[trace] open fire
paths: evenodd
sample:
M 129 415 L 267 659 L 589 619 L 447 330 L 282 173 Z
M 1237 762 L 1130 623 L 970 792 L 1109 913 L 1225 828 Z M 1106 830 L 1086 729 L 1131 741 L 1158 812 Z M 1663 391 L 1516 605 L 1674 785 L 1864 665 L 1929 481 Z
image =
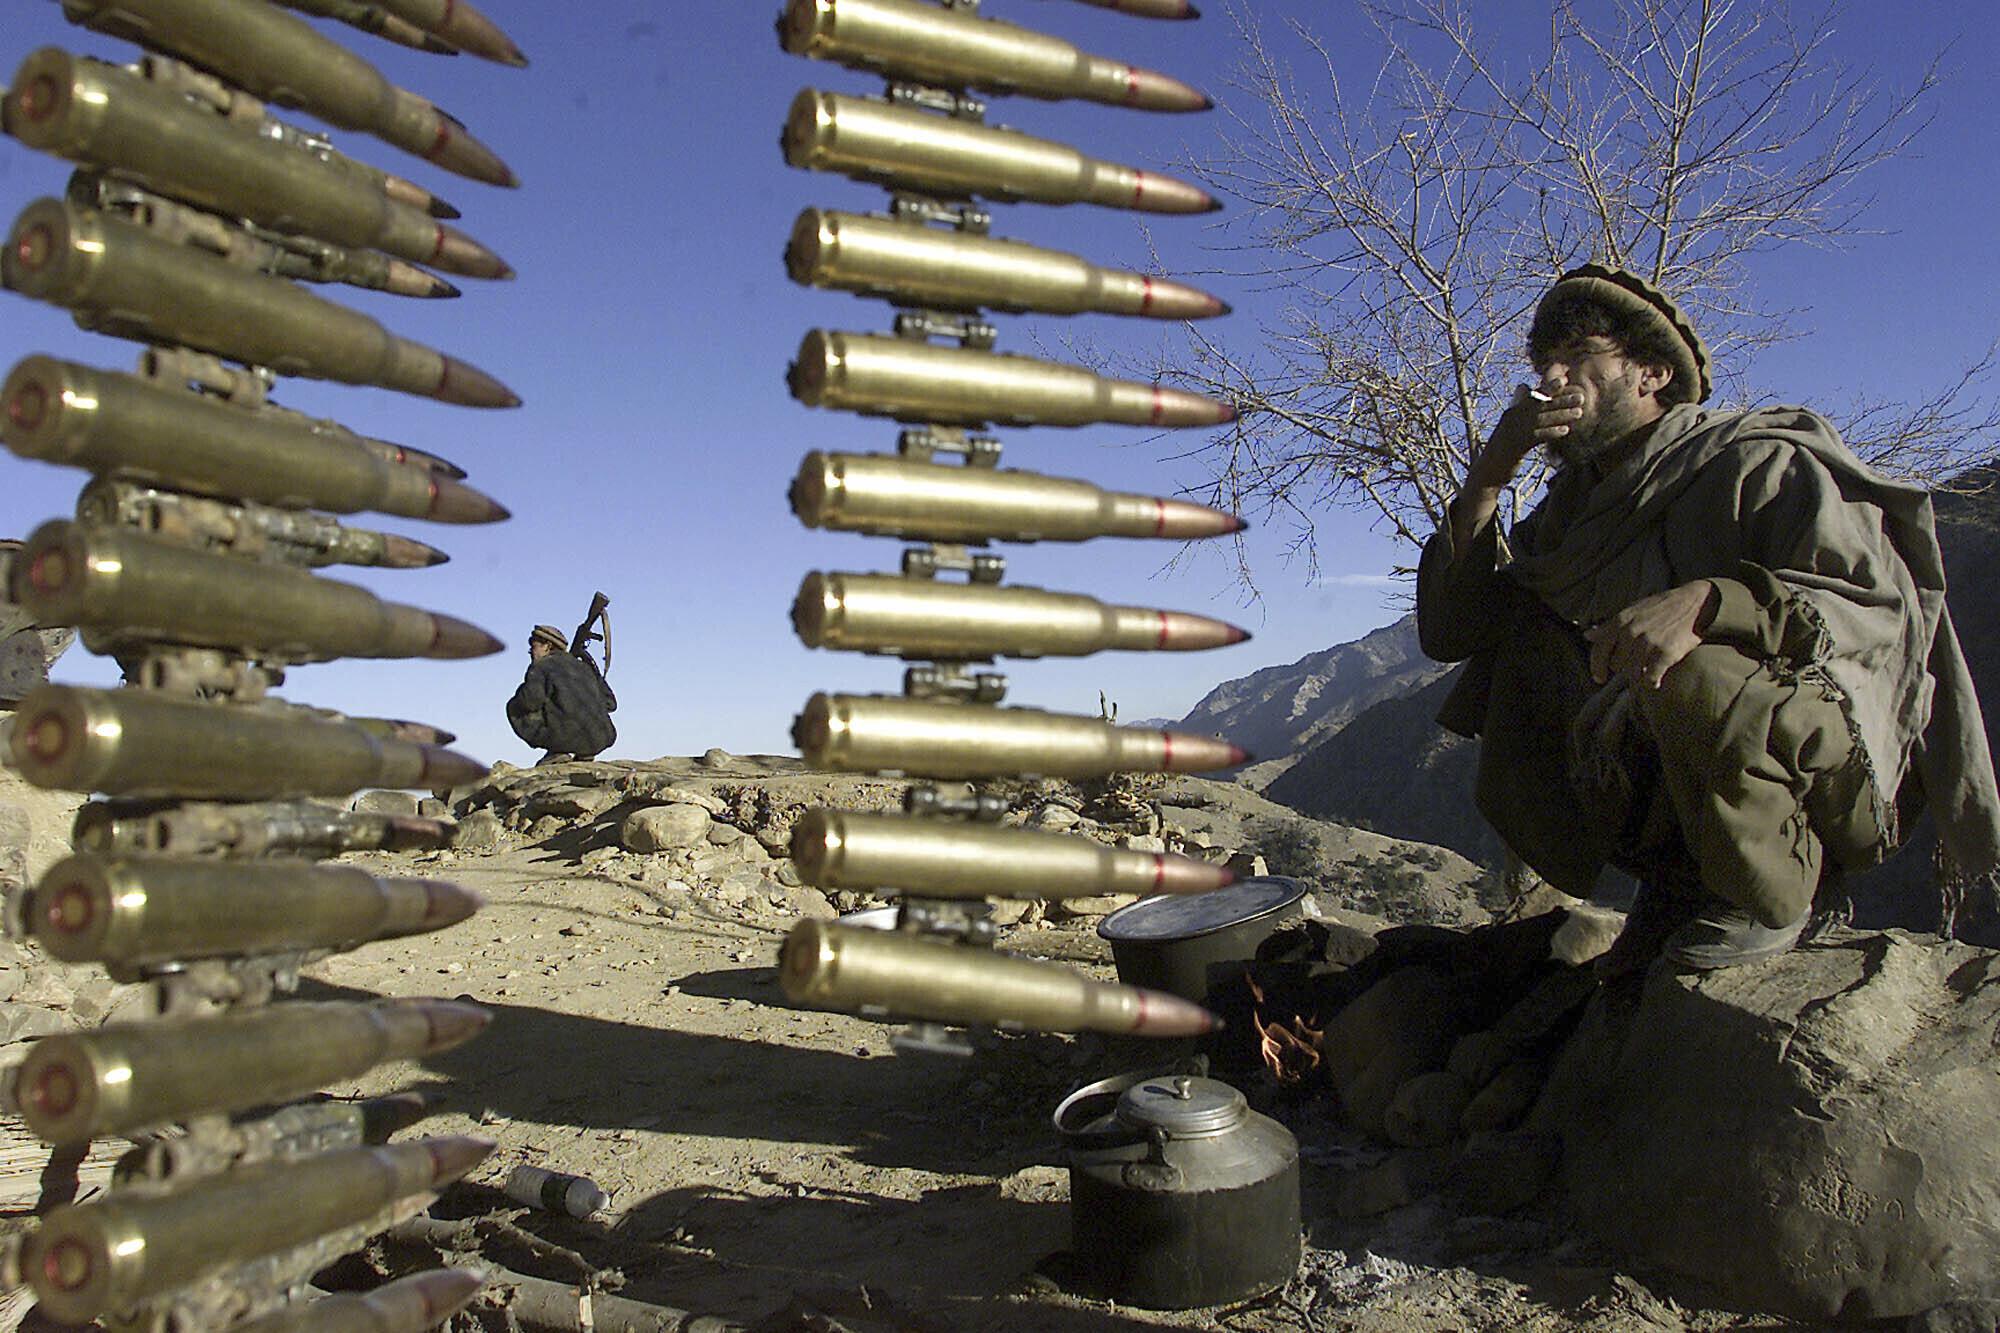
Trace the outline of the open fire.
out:
M 1318 1015 L 1266 1019 L 1263 1012 L 1267 1003 L 1266 994 L 1246 969 L 1245 978 L 1255 1003 L 1252 1020 L 1259 1035 L 1259 1050 L 1264 1063 L 1280 1085 L 1294 1085 L 1302 1082 L 1321 1062 L 1320 1044 L 1323 1028 L 1315 1025 Z

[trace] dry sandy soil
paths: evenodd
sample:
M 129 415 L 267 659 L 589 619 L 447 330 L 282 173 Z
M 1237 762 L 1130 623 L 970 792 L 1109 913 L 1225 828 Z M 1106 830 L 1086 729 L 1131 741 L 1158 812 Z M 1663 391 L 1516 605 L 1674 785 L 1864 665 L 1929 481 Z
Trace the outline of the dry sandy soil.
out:
M 580 859 L 574 839 L 539 844 L 520 837 L 484 856 L 458 851 L 346 858 L 382 873 L 446 877 L 484 894 L 488 905 L 472 920 L 434 936 L 380 943 L 313 965 L 302 992 L 308 997 L 464 996 L 491 1009 L 492 1027 L 476 1041 L 421 1064 L 382 1068 L 339 1095 L 439 1085 L 447 1100 L 427 1132 L 482 1134 L 498 1142 L 493 1157 L 438 1204 L 437 1215 L 503 1217 L 623 1280 L 618 1295 L 753 1323 L 790 1307 L 821 1312 L 851 1329 L 1095 1333 L 1165 1327 L 1241 1330 L 1757 1330 L 1803 1325 L 1678 1305 L 1568 1236 L 1555 1216 L 1456 1217 L 1425 1201 L 1361 1222 L 1340 1220 L 1331 1202 L 1343 1172 L 1367 1155 L 1334 1124 L 1322 1098 L 1281 1099 L 1271 1087 L 1250 1089 L 1258 1106 L 1290 1124 L 1301 1140 L 1308 1253 L 1297 1278 L 1279 1293 L 1232 1308 L 1182 1313 L 1147 1312 L 1066 1293 L 1048 1275 L 1068 1241 L 1067 1176 L 1049 1113 L 1069 1088 L 1171 1055 L 1144 1042 L 1050 1036 L 986 1036 L 970 1057 L 894 1053 L 890 1025 L 790 1006 L 776 983 L 775 954 L 791 919 L 767 900 L 729 902 L 636 872 L 629 853 Z M 587 1175 L 611 1194 L 609 1208 L 586 1222 L 525 1209 L 499 1192 L 498 1183 L 521 1162 Z M 1010 929 L 1002 945 L 1113 977 L 1106 950 L 1086 923 Z M 579 1259 L 495 1244 L 492 1259 L 552 1279 L 576 1281 Z

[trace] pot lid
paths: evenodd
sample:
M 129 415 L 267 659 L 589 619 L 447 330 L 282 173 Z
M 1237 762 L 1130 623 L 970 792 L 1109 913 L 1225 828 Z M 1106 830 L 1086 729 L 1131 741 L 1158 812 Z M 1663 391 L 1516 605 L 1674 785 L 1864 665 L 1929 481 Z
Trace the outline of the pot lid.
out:
M 1182 940 L 1220 931 L 1285 909 L 1305 896 L 1305 886 L 1296 879 L 1276 875 L 1248 878 L 1221 889 L 1191 895 L 1157 895 L 1123 907 L 1104 918 L 1096 933 L 1113 942 L 1165 941 Z
M 1119 1121 L 1132 1128 L 1146 1130 L 1157 1127 L 1173 1138 L 1190 1138 L 1216 1134 L 1242 1124 L 1248 1113 L 1247 1101 L 1239 1090 L 1218 1080 L 1186 1075 L 1167 1075 L 1140 1080 L 1122 1094 L 1115 1111 Z

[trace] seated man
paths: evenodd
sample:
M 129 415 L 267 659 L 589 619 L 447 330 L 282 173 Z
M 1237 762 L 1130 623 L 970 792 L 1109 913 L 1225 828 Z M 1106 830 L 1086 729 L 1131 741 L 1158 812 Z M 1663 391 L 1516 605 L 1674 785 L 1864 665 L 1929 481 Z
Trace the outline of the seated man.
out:
M 1420 561 L 1417 614 L 1424 651 L 1441 661 L 1472 660 L 1438 720 L 1482 741 L 1476 800 L 1513 851 L 1557 888 L 1586 897 L 1607 862 L 1637 876 L 1642 889 L 1607 970 L 1638 967 L 1662 950 L 1683 967 L 1718 967 L 1776 956 L 1799 940 L 1823 881 L 1884 858 L 1926 801 L 1935 814 L 1950 887 L 1991 886 L 2000 858 L 2000 805 L 1978 705 L 1948 616 L 1928 494 L 1877 476 L 1851 453 L 1828 421 L 1801 407 L 1709 412 L 1706 348 L 1667 296 L 1626 273 L 1590 264 L 1564 275 L 1539 305 L 1529 334 L 1529 357 L 1542 381 L 1503 413 Z M 1553 449 L 1561 464 L 1542 502 L 1503 538 L 1495 517 L 1500 495 L 1538 444 Z
M 616 730 L 608 714 L 616 709 L 616 697 L 593 662 L 586 654 L 569 652 L 564 634 L 552 625 L 537 625 L 529 636 L 531 664 L 521 685 L 506 706 L 510 725 L 522 741 L 546 751 L 538 763 L 593 758 L 616 740 Z
M 73 627 L 49 627 L 40 625 L 32 614 L 11 601 L 9 590 L 13 564 L 23 544 L 16 539 L 0 539 L 0 710 L 10 710 L 29 693 L 47 682 L 50 669 L 72 643 L 77 633 Z

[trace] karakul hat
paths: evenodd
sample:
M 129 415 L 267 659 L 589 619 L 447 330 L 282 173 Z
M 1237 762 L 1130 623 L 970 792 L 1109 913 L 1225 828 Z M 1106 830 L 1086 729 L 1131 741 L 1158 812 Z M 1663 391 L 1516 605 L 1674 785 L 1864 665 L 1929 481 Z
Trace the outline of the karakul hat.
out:
M 1694 387 L 1692 402 L 1706 401 L 1712 390 L 1707 349 L 1689 319 L 1666 294 L 1633 273 L 1590 262 L 1563 274 L 1542 301 L 1536 312 L 1537 321 L 1558 304 L 1576 300 L 1592 300 L 1656 327 L 1674 354 L 1670 361 L 1677 383 Z

